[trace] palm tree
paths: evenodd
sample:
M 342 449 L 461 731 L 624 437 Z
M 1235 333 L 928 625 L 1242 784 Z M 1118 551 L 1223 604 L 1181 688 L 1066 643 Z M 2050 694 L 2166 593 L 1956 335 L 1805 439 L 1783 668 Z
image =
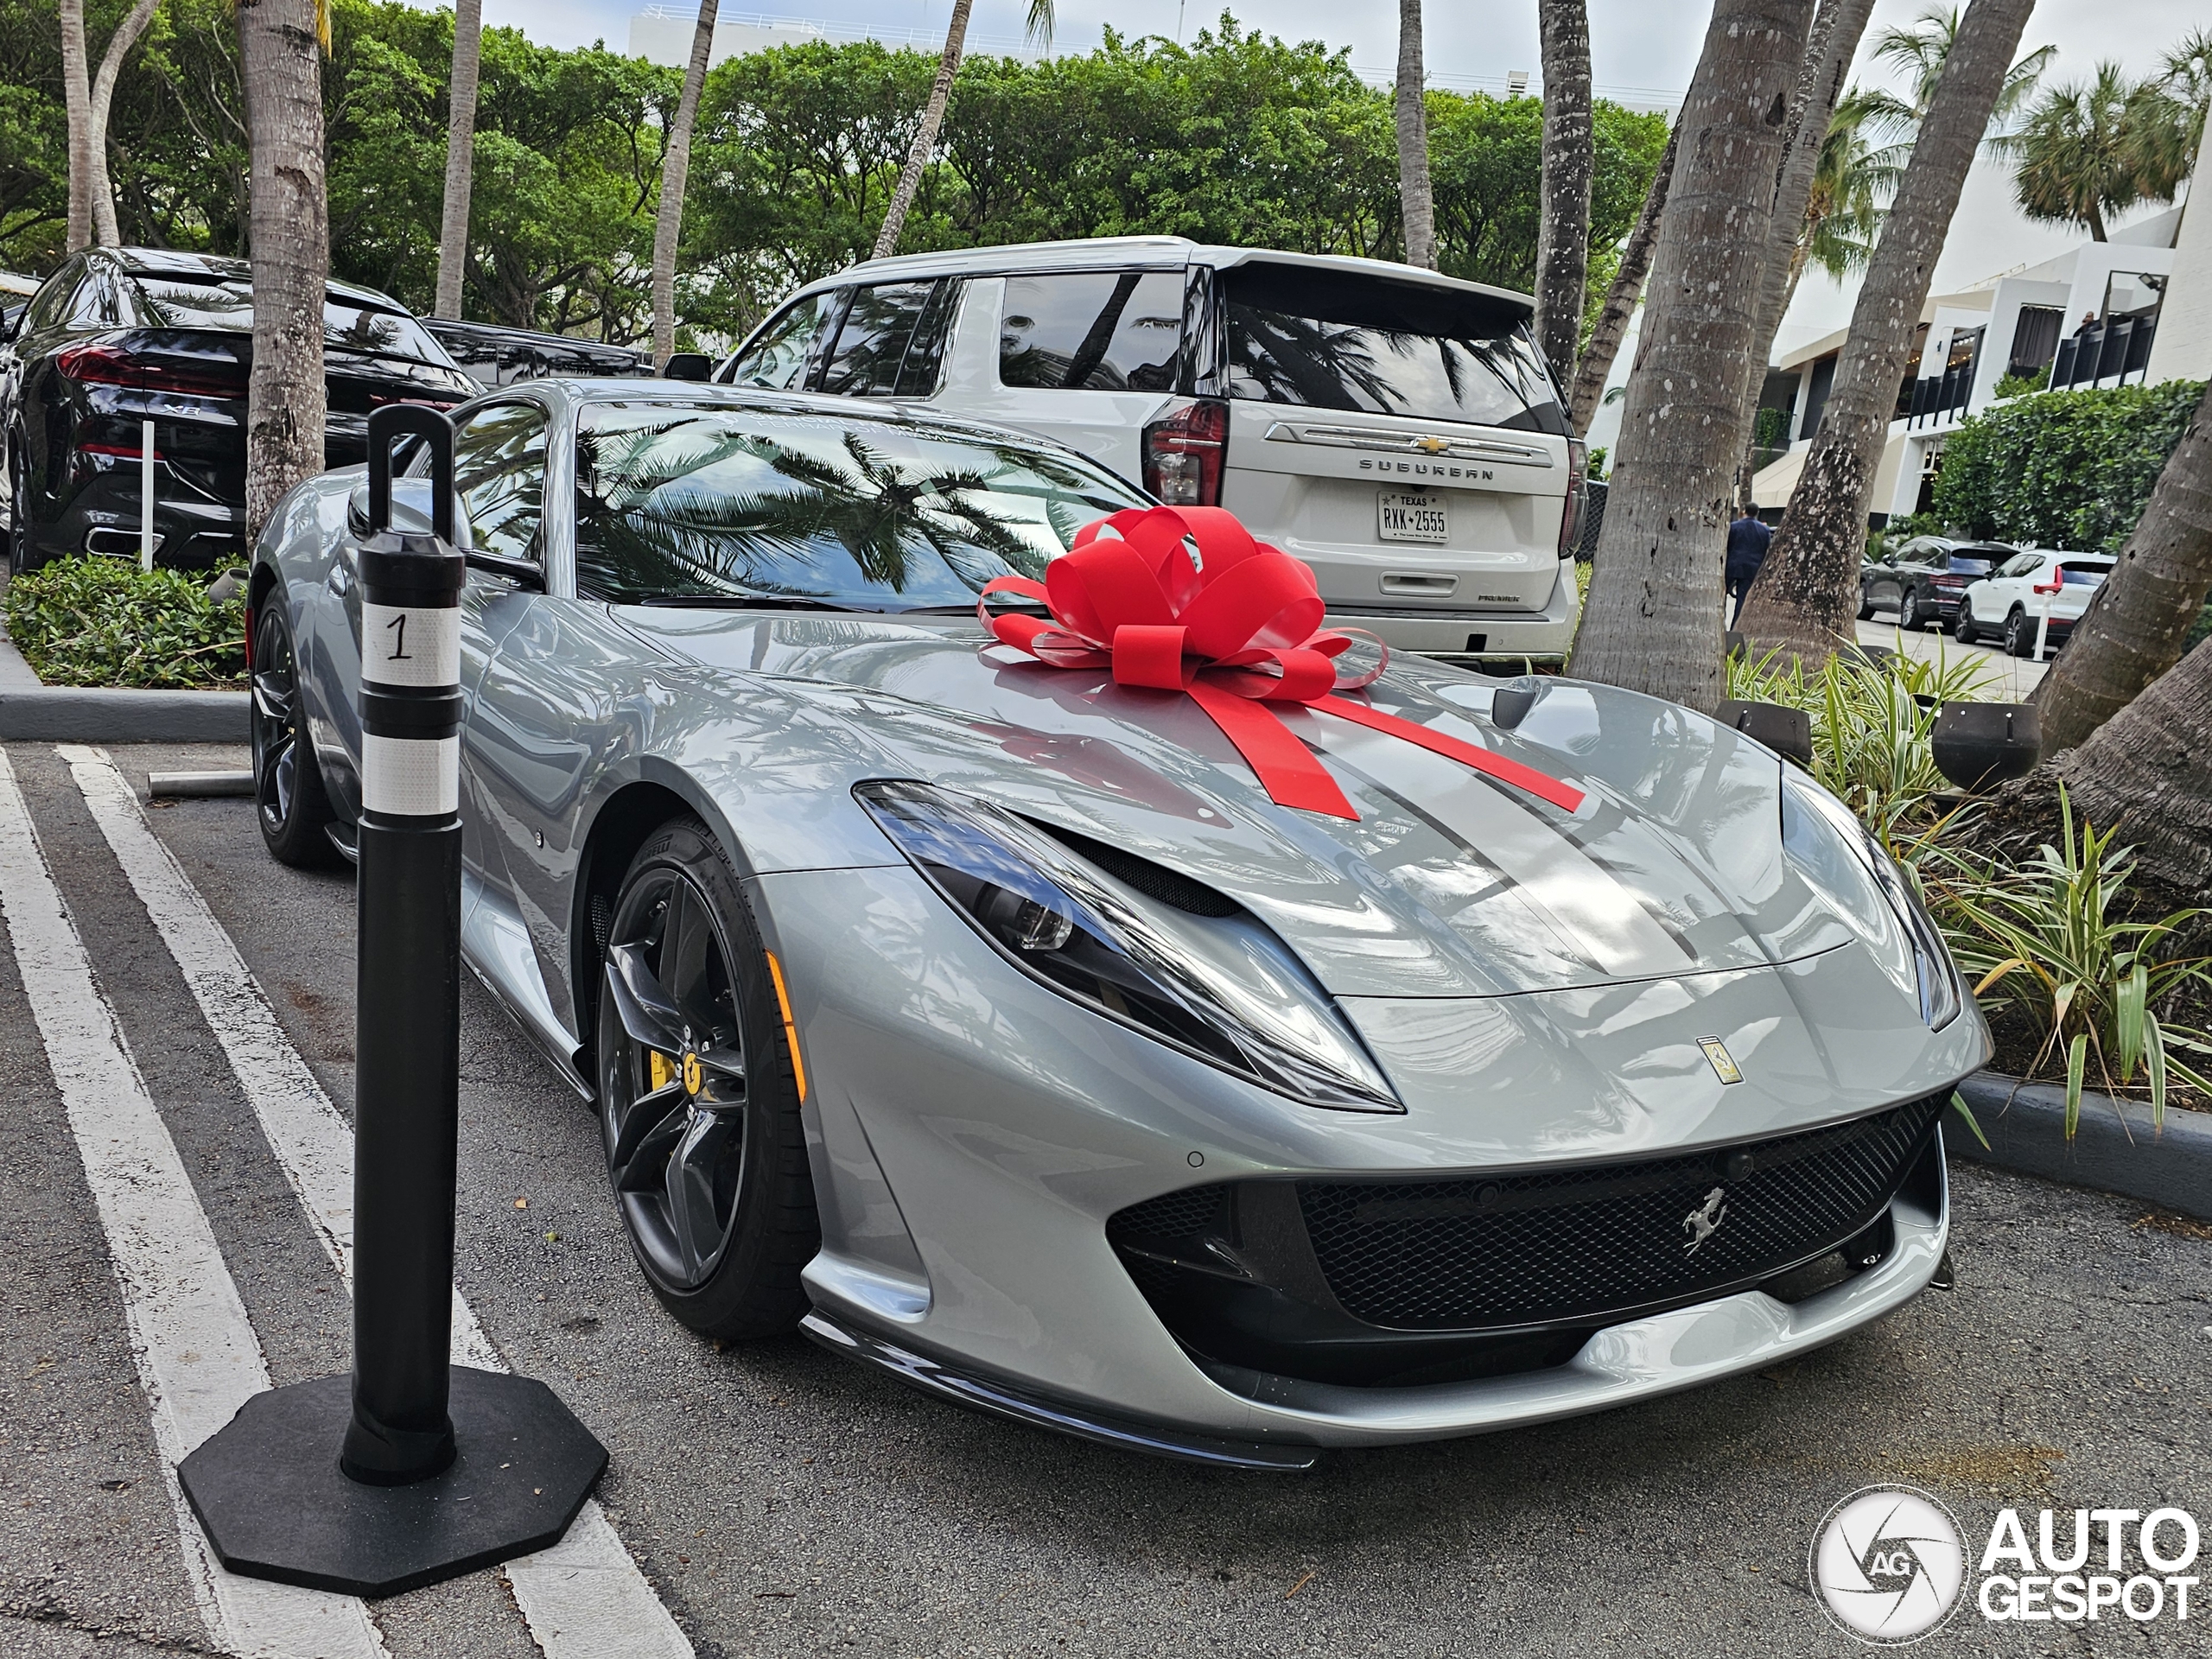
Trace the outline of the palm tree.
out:
M 2084 225 L 2096 242 L 2107 241 L 2107 214 L 2122 212 L 2144 199 L 2140 179 L 2126 149 L 2131 111 L 2138 105 L 2139 89 L 2131 84 L 2116 62 L 2100 62 L 2092 80 L 2053 87 L 2037 102 L 2014 145 L 2016 200 L 2024 214 L 2033 219 Z
M 88 52 L 83 0 L 61 0 L 60 10 L 68 141 L 69 181 L 67 246 L 71 251 L 94 243 L 113 245 L 120 241 L 107 162 L 105 136 L 114 90 L 122 64 L 152 19 L 158 0 L 137 0 L 110 39 L 96 75 L 88 75 Z
M 1640 301 L 1657 241 L 1658 228 L 1669 198 L 1681 130 L 1680 121 L 1674 123 L 1636 224 L 1622 247 L 1620 263 L 1580 360 L 1567 401 L 1567 416 L 1572 430 L 1586 434 L 1597 410 L 1629 321 Z
M 938 138 L 963 52 L 973 0 L 954 0 L 940 62 L 910 154 L 901 171 L 871 257 L 883 259 L 894 252 Z M 1049 45 L 1054 18 L 1053 0 L 1029 0 L 1024 36 Z
M 1858 577 L 1869 505 L 1904 367 L 1969 168 L 1994 124 L 1995 107 L 2018 75 L 2012 60 L 2035 0 L 1975 0 L 1950 33 L 1940 75 L 1917 122 L 1913 149 L 1860 289 L 1821 424 L 1779 530 L 1739 618 L 1745 637 L 1794 652 L 1808 670 L 1826 663 L 1857 609 Z
M 1594 162 L 1589 29 L 1585 0 L 1538 0 L 1544 107 L 1534 331 L 1556 384 L 1564 389 L 1573 382 L 1586 298 L 1586 276 Z
M 2159 73 L 2143 83 L 2131 99 L 2123 122 L 2121 156 L 2145 200 L 2170 201 L 2190 175 L 2203 141 L 2208 105 L 2212 105 L 2212 30 L 2199 29 L 2166 54 Z
M 253 272 L 253 356 L 249 385 L 245 531 L 251 546 L 285 491 L 323 469 L 327 413 L 323 321 L 329 262 L 324 125 L 318 54 L 327 43 L 328 17 L 317 0 L 239 0 L 237 10 L 251 162 L 250 236 Z
M 482 0 L 457 0 L 450 80 L 448 145 L 434 315 L 455 320 L 461 315 L 463 283 L 467 251 L 473 172 L 474 142 L 480 61 Z
M 1399 0 L 1400 29 L 1397 69 L 1394 97 L 1405 257 L 1407 264 L 1433 270 L 1438 266 L 1425 105 L 1425 50 L 1421 0 Z
M 664 366 L 675 347 L 674 271 L 687 183 L 690 143 L 709 62 L 719 0 L 701 0 L 692 46 L 677 106 L 666 135 L 652 253 L 653 359 L 656 366 Z
M 1630 378 L 1589 597 L 1571 663 L 1571 672 L 1711 711 L 1721 699 L 1722 551 L 1732 477 L 1740 454 L 1740 410 L 1756 323 L 1737 286 L 1719 280 L 1748 247 L 1764 248 L 1786 137 L 1767 111 L 1789 107 L 1813 25 L 1813 0 L 1717 0 L 1679 124 L 1683 135 L 1654 257 L 1637 370 Z
M 1929 6 L 1910 27 L 1887 29 L 1876 36 L 1873 60 L 1903 72 L 1908 83 L 1904 97 L 1884 92 L 1867 95 L 1864 113 L 1868 123 L 1897 137 L 1909 137 L 1925 117 L 1962 23 L 1961 7 Z M 1983 143 L 1999 153 L 2014 140 L 2013 126 L 2057 48 L 2048 45 L 2022 57 L 2011 67 L 1994 100 Z
M 1871 260 L 1884 213 L 1897 188 L 1911 149 L 1906 142 L 1878 143 L 1868 138 L 1868 96 L 1854 88 L 1839 105 L 1818 152 L 1800 235 L 1791 257 L 1783 309 L 1786 312 L 1806 269 L 1815 265 L 1839 281 L 1866 269 Z

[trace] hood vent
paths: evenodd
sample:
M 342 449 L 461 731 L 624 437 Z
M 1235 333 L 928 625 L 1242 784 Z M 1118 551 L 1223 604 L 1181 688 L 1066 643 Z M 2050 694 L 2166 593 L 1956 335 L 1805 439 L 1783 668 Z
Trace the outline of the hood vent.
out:
M 1243 907 L 1220 893 L 1196 880 L 1110 845 L 1051 823 L 1029 819 L 1032 823 L 1118 880 L 1161 903 L 1192 914 L 1218 918 L 1238 914 Z

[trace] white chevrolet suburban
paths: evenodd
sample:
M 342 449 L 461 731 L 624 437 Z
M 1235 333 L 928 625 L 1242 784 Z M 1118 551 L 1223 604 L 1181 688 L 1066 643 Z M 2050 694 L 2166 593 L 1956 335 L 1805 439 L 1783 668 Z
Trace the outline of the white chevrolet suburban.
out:
M 1333 624 L 1367 628 L 1394 648 L 1448 658 L 1561 658 L 1579 615 L 1569 554 L 1583 490 L 1584 454 L 1528 330 L 1533 304 L 1526 296 L 1387 262 L 1198 245 L 1179 238 L 1126 238 L 953 251 L 864 263 L 798 290 L 712 376 L 725 384 L 893 399 L 920 410 L 1019 429 L 1084 452 L 1167 503 L 1218 505 L 1314 569 Z

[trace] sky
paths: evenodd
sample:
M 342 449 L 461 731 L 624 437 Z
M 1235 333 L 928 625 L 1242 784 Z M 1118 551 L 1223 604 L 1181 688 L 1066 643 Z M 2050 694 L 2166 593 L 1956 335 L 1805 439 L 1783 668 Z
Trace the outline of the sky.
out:
M 1593 79 L 1599 92 L 1633 104 L 1678 104 L 1694 69 L 1710 6 L 1697 0 L 1589 0 Z M 2024 34 L 2023 51 L 2050 43 L 2059 48 L 2046 81 L 2087 79 L 2100 59 L 2114 58 L 2133 75 L 2148 72 L 2165 48 L 2206 18 L 2205 0 L 2041 0 Z M 2013 210 L 2003 168 L 1985 161 L 1975 166 L 1934 278 L 1934 291 L 1943 293 L 2061 252 L 2081 238 L 2077 231 L 2030 224 Z M 1535 0 L 1459 0 L 1427 7 L 1427 60 L 1433 84 L 1496 88 L 1511 71 L 1538 69 Z M 1232 8 L 1243 24 L 1289 39 L 1350 48 L 1355 67 L 1388 73 L 1396 57 L 1397 7 L 1381 0 L 1356 10 L 1329 0 L 1249 0 Z M 1190 38 L 1220 15 L 1222 0 L 1058 0 L 1055 41 L 1065 49 L 1094 46 L 1109 23 L 1122 34 Z M 485 22 L 515 27 L 549 46 L 572 47 L 602 39 L 617 50 L 626 48 L 630 18 L 644 0 L 484 0 Z M 942 30 L 950 0 L 788 0 L 765 15 L 859 29 Z M 1853 292 L 1815 272 L 1803 282 L 1778 344 L 1787 346 L 1848 323 Z M 976 49 L 1005 48 L 1020 39 L 1027 0 L 976 0 L 969 37 Z M 1878 0 L 1868 35 L 1911 22 L 1932 0 Z M 727 23 L 761 20 L 741 3 L 721 10 Z

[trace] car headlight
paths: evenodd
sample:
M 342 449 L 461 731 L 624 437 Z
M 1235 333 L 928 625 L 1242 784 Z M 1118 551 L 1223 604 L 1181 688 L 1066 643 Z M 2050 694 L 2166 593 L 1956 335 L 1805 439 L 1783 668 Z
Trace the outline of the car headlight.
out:
M 1880 842 L 1842 802 L 1815 783 L 1785 775 L 1783 807 L 1784 849 L 1822 879 L 1832 895 L 1849 903 L 1848 876 L 1854 872 L 1870 883 L 1901 927 L 1912 955 L 1921 1016 L 1932 1031 L 1941 1031 L 1958 1015 L 1963 1006 L 1963 986 L 1946 944 L 1915 887 Z M 1849 859 L 1848 869 L 1837 866 L 1838 852 Z
M 920 783 L 887 780 L 860 785 L 854 793 L 894 843 L 938 893 L 1015 967 L 1096 1013 L 1303 1103 L 1338 1109 L 1398 1112 L 1405 1109 L 1329 997 L 1276 937 L 1246 913 L 1197 916 L 1144 895 L 1103 872 L 1052 836 L 997 805 Z

